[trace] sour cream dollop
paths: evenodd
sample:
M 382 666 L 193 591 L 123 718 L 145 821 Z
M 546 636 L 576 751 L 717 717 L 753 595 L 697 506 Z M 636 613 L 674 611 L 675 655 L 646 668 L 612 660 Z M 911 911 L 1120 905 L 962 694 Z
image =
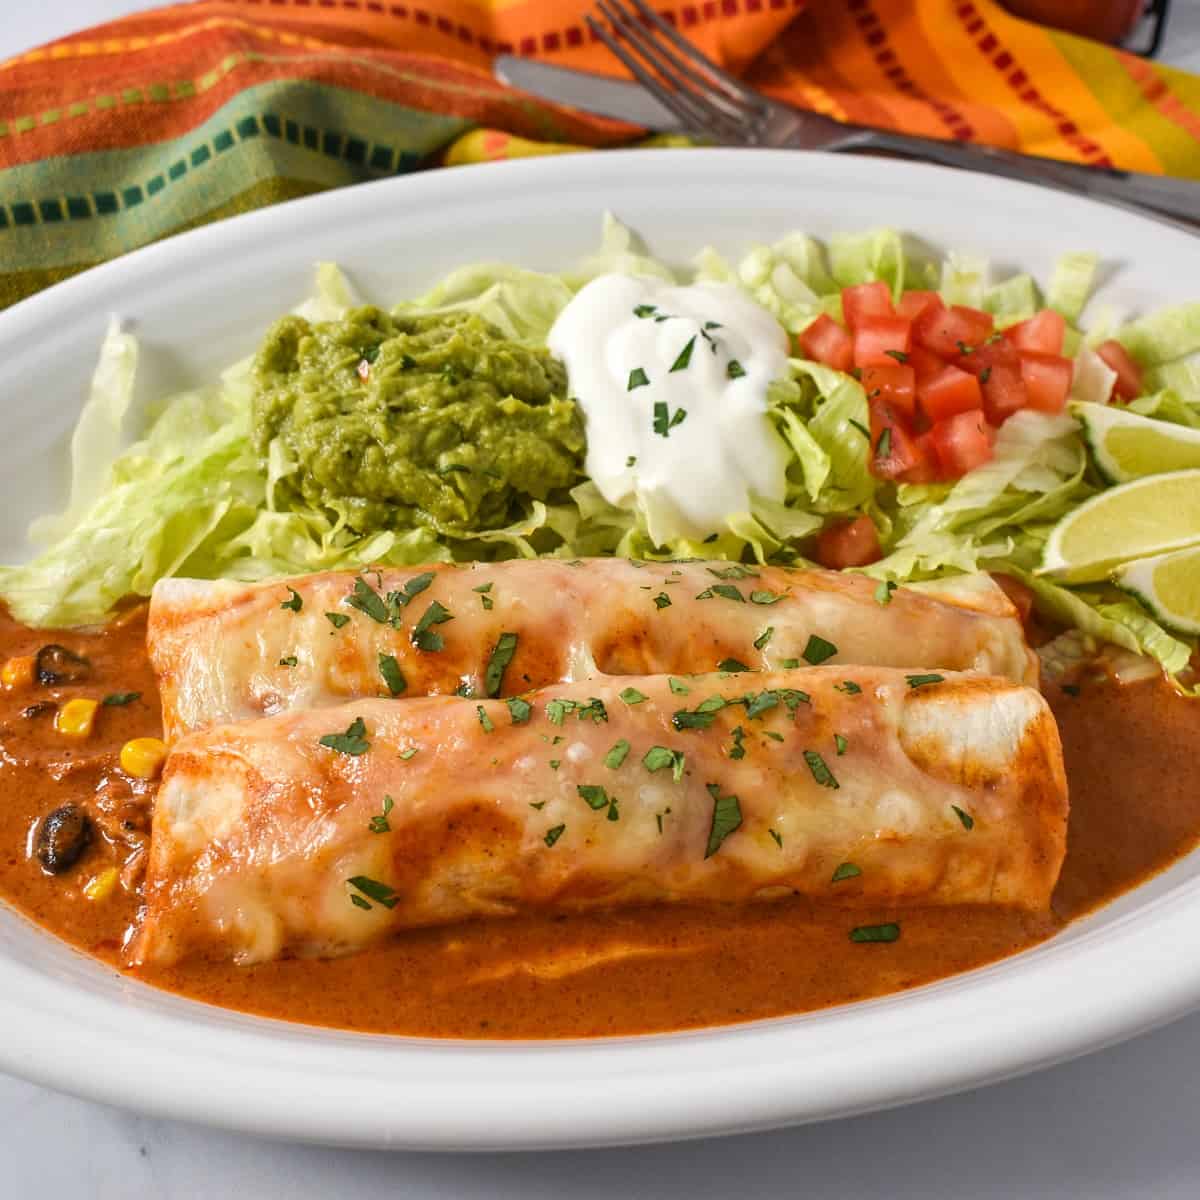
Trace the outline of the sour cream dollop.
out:
M 588 441 L 586 470 L 606 500 L 618 507 L 643 511 L 650 536 L 658 545 L 679 537 L 700 539 L 725 529 L 729 518 L 751 511 L 754 496 L 778 502 L 785 498 L 787 450 L 767 414 L 767 386 L 787 373 L 788 335 L 772 315 L 731 284 L 709 283 L 677 286 L 652 278 L 606 273 L 585 285 L 559 315 L 548 336 L 548 347 L 566 366 L 571 394 L 584 411 Z

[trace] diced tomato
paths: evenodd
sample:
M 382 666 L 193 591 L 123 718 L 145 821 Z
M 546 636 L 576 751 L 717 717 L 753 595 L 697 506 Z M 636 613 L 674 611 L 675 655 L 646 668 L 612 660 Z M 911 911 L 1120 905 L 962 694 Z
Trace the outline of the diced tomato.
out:
M 979 346 L 992 333 L 994 322 L 992 315 L 969 307 L 956 305 L 949 308 L 929 307 L 914 323 L 914 338 L 917 344 L 946 359 L 954 358 L 965 352 L 963 348 Z
M 1023 625 L 1028 623 L 1034 607 L 1034 594 L 1031 588 L 1021 580 L 1006 573 L 994 572 L 991 577 L 994 581 L 1005 593 L 1016 609 Z
M 1016 369 L 1020 366 L 1018 352 L 1011 342 L 1002 337 L 993 336 L 978 345 L 971 348 L 969 353 L 960 355 L 955 358 L 955 365 L 977 377 L 982 377 L 989 367 L 1006 366 Z
M 911 420 L 915 413 L 915 373 L 911 366 L 892 360 L 886 365 L 868 366 L 863 368 L 861 382 L 868 398 L 892 405 Z
M 905 478 L 908 472 L 921 467 L 927 456 L 901 414 L 891 406 L 877 401 L 870 404 L 870 430 L 871 434 L 870 469 L 878 478 L 893 479 Z
M 864 566 L 881 559 L 882 552 L 876 528 L 870 517 L 865 514 L 851 520 L 839 522 L 824 529 L 818 537 L 816 548 L 816 559 L 823 566 L 830 569 Z
M 918 386 L 917 395 L 922 411 L 929 420 L 934 423 L 963 412 L 982 408 L 983 400 L 979 382 L 974 376 L 952 365 L 947 365 L 937 375 Z
M 893 364 L 905 360 L 911 344 L 911 323 L 899 317 L 870 317 L 860 321 L 854 332 L 854 360 L 856 366 L 863 367 Z
M 914 370 L 916 381 L 918 385 L 939 373 L 946 364 L 944 360 L 921 346 L 914 343 L 911 348 L 908 355 L 908 363 Z
M 1121 343 L 1109 339 L 1097 347 L 1096 353 L 1109 367 L 1117 373 L 1117 379 L 1113 388 L 1113 394 L 1124 400 L 1134 399 L 1141 394 L 1143 387 L 1143 374 L 1141 369 Z
M 944 478 L 931 432 L 928 431 L 917 436 L 914 443 L 917 462 L 899 477 L 900 482 L 919 484 L 935 482 Z
M 998 426 L 1028 404 L 1028 394 L 1018 365 L 1000 364 L 987 369 L 979 377 L 983 394 L 984 412 L 990 424 Z
M 850 330 L 855 330 L 865 320 L 874 318 L 895 316 L 891 296 L 891 291 L 887 284 L 881 281 L 877 281 L 844 288 L 841 294 L 843 316 Z
M 796 339 L 805 357 L 817 361 L 841 371 L 849 371 L 853 364 L 853 341 L 851 335 L 829 316 L 822 313 Z
M 935 448 L 939 462 L 946 476 L 950 478 L 958 478 L 975 468 L 991 460 L 993 456 L 993 432 L 980 410 L 959 413 L 935 424 L 929 434 Z
M 1063 410 L 1072 384 L 1074 365 L 1072 360 L 1056 355 L 1025 352 L 1020 355 L 1020 372 L 1027 394 L 1027 407 L 1041 412 L 1056 413 Z
M 930 309 L 941 309 L 945 307 L 937 292 L 921 290 L 913 290 L 904 293 L 896 307 L 897 314 L 911 321 L 915 321 Z
M 1006 330 L 1005 335 L 1019 351 L 1058 355 L 1062 354 L 1066 325 L 1065 319 L 1056 311 L 1044 308 L 1033 317 Z

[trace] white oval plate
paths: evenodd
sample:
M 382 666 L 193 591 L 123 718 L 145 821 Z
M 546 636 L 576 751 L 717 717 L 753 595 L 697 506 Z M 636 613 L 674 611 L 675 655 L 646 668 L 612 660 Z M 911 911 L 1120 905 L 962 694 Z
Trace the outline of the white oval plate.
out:
M 352 1145 L 444 1149 L 538 1148 L 626 1143 L 758 1129 L 882 1108 L 1008 1077 L 1107 1045 L 1180 1015 L 1200 1002 L 1200 855 L 1193 856 L 1039 948 L 992 966 L 896 996 L 809 1015 L 686 1034 L 554 1043 L 443 1042 L 341 1033 L 245 1016 L 157 992 L 68 949 L 11 912 L 0 908 L 0 1067 L 55 1088 L 153 1113 L 272 1135 Z M 267 325 L 309 291 L 314 260 L 338 260 L 366 295 L 385 302 L 418 292 L 458 264 L 488 258 L 562 270 L 595 246 L 602 210 L 611 208 L 667 259 L 683 263 L 705 242 L 731 253 L 799 227 L 819 235 L 889 223 L 939 246 L 989 254 L 1000 270 L 1026 269 L 1043 279 L 1063 249 L 1096 249 L 1108 263 L 1102 297 L 1133 311 L 1200 295 L 1200 241 L 1177 229 L 1095 203 L 994 179 L 892 161 L 761 151 L 693 150 L 583 155 L 441 171 L 331 192 L 190 232 L 88 272 L 0 314 L 0 398 L 8 447 L 0 453 L 0 498 L 8 515 L 0 539 L 0 561 L 23 553 L 26 520 L 61 505 L 60 451 L 80 404 L 109 313 L 132 320 L 145 348 L 144 395 L 209 379 L 215 369 L 250 351 Z

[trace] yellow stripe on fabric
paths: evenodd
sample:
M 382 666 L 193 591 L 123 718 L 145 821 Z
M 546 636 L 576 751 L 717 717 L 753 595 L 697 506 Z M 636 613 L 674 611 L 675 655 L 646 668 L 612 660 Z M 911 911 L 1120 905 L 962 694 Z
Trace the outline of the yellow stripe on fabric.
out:
M 1089 56 L 1081 51 L 1079 39 L 1063 38 L 1059 42 L 1059 49 L 1066 58 L 1073 63 L 1080 77 L 1090 84 L 1098 102 L 1103 106 L 1110 119 L 1135 133 L 1154 153 L 1157 161 L 1167 173 L 1187 177 L 1200 177 L 1200 142 L 1158 110 L 1146 97 L 1132 76 L 1117 64 L 1096 82 L 1088 78 Z
M 1161 169 L 1152 151 L 1136 136 L 1110 124 L 1107 115 L 1044 30 L 1009 16 L 989 0 L 973 0 L 972 6 L 1003 48 L 1014 56 L 1013 67 L 1023 70 L 1033 87 L 1109 157 L 1123 161 L 1128 168 L 1154 172 Z M 1058 130 L 1056 119 L 1023 99 L 979 45 L 981 33 L 967 33 L 966 22 L 955 17 L 947 22 L 945 0 L 916 0 L 926 37 L 938 45 L 941 57 L 960 92 L 977 103 L 1008 111 L 1021 133 L 1022 148 L 1053 157 L 1082 162 L 1097 161 L 1079 149 L 1079 140 L 1066 137 Z M 1093 71 L 1105 66 L 1103 55 L 1109 52 L 1098 50 Z

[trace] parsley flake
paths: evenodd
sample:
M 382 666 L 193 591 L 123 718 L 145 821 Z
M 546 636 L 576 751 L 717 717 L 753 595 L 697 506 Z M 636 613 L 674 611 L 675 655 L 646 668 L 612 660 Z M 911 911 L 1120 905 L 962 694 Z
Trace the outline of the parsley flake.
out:
M 399 900 L 393 888 L 383 883 L 365 876 L 360 875 L 348 878 L 347 883 L 370 900 L 380 904 L 389 909 L 394 908 Z M 360 897 L 351 894 L 351 898 L 359 907 L 370 908 L 369 904 Z
M 519 697 L 514 697 L 506 699 L 506 704 L 510 712 L 511 721 L 513 725 L 528 723 L 533 711 L 533 706 L 527 701 Z
M 327 612 L 323 615 L 328 619 L 335 629 L 340 629 L 349 623 L 350 619 L 349 615 L 335 612 Z
M 394 697 L 403 694 L 407 686 L 405 678 L 395 657 L 387 654 L 379 654 L 378 659 L 378 669 L 390 693 Z
M 347 604 L 379 623 L 384 624 L 389 623 L 390 615 L 384 599 L 360 576 L 355 579 L 353 591 L 345 600 Z
M 432 630 L 431 626 L 445 623 L 453 619 L 452 615 L 439 601 L 432 601 L 412 631 L 411 640 L 416 647 L 424 651 L 441 651 L 444 647 L 444 640 L 440 634 Z
M 774 631 L 774 627 L 768 626 L 764 630 L 753 642 L 754 648 L 761 651 L 765 648 L 772 638 Z
M 891 452 L 892 432 L 890 427 L 886 427 L 882 431 L 877 442 L 875 450 L 875 458 L 880 459 L 887 458 Z
M 482 705 L 476 705 L 476 711 L 478 720 L 485 733 L 490 733 L 494 731 L 494 726 L 488 714 Z
M 834 739 L 837 756 L 843 756 L 846 750 L 848 744 L 847 739 L 840 733 L 834 735 Z
M 638 388 L 649 385 L 650 381 L 644 369 L 640 367 L 632 369 L 628 378 L 627 391 L 632 391 Z
M 725 706 L 726 702 L 722 696 L 713 696 L 704 701 L 694 710 L 678 710 L 672 716 L 672 725 L 676 730 L 695 729 L 705 730 L 712 726 L 716 713 Z
M 419 747 L 407 747 L 404 751 L 400 752 L 399 757 L 402 761 L 410 761 L 418 752 Z
M 711 783 L 706 786 L 714 802 L 712 821 L 704 859 L 712 857 L 720 848 L 725 839 L 742 825 L 742 815 L 737 795 L 721 796 L 719 785 Z
M 783 837 L 773 828 L 769 828 L 768 832 L 779 848 L 782 849 L 783 843 Z
M 861 943 L 891 943 L 897 941 L 900 936 L 900 926 L 895 922 L 871 926 L 862 926 L 856 927 L 850 931 L 849 937 L 852 942 Z
M 652 430 L 656 434 L 667 438 L 669 428 L 668 405 L 664 402 L 660 401 L 653 404 Z
M 599 785 L 578 785 L 576 790 L 578 795 L 595 811 L 599 811 L 609 806 L 611 800 L 605 788 Z
M 123 707 L 139 699 L 143 693 L 137 691 L 113 693 L 105 696 L 101 702 L 103 706 L 114 707 Z M 295 665 L 296 660 L 293 656 L 289 665 Z
M 547 831 L 544 837 L 545 844 L 549 847 L 553 847 L 563 834 L 566 828 L 565 824 L 560 824 L 553 827 Z
M 303 601 L 301 597 L 295 589 L 288 587 L 287 589 L 290 594 L 290 598 L 280 604 L 280 609 L 289 610 L 296 613 L 300 612 L 303 606 Z
M 942 682 L 944 681 L 944 676 L 940 674 L 932 673 L 928 674 L 922 674 L 906 675 L 906 682 L 911 689 L 914 689 Z
M 838 865 L 834 871 L 831 878 L 831 882 L 835 883 L 859 876 L 862 874 L 861 868 L 855 864 L 847 861 Z
M 642 693 L 632 686 L 624 688 L 619 694 L 620 699 L 628 705 L 635 705 L 643 702 L 648 698 Z
M 965 830 L 969 830 L 973 829 L 975 822 L 972 816 L 956 805 L 952 805 L 953 810 L 956 814 Z
M 653 599 L 656 608 L 660 610 L 671 606 L 671 600 L 667 594 L 664 592 L 656 595 Z
M 689 366 L 693 351 L 696 338 L 694 334 L 682 349 L 669 369 L 669 373 L 673 373 L 685 369 Z
M 893 358 L 899 363 L 906 363 L 910 356 L 905 352 L 900 350 L 890 349 L 883 352 Z
M 717 669 L 722 672 L 729 673 L 740 673 L 749 672 L 750 668 L 745 664 L 738 660 L 733 658 L 727 658 L 718 663 Z
M 298 659 L 296 655 L 291 655 L 280 658 L 278 661 L 278 666 L 292 668 L 298 665 Z
M 743 742 L 745 735 L 745 730 L 739 725 L 732 730 L 732 739 L 733 743 L 728 754 L 731 760 L 740 760 L 745 757 L 746 751 Z
M 623 764 L 630 750 L 630 742 L 625 739 L 620 739 L 608 751 L 604 759 L 604 765 L 610 769 L 616 770 Z
M 668 677 L 668 681 L 670 690 L 673 694 L 682 695 L 686 695 L 690 694 L 690 687 L 674 677 Z
M 738 360 L 734 359 L 730 359 L 727 365 L 726 372 L 727 378 L 732 380 L 744 377 L 747 373 Z
M 657 306 L 653 304 L 639 304 L 633 308 L 634 315 L 639 318 L 646 318 L 654 315 L 657 311 Z
M 838 653 L 837 646 L 815 634 L 810 636 L 801 656 L 811 665 L 819 665 Z
M 366 738 L 365 723 L 361 717 L 356 717 L 344 732 L 339 734 L 327 734 L 319 739 L 319 744 L 336 752 L 351 756 L 358 756 L 368 751 L 371 745 Z
M 390 795 L 385 795 L 382 806 L 382 813 L 371 817 L 369 824 L 369 830 L 373 833 L 383 833 L 390 832 L 391 828 L 388 817 L 394 806 L 394 801 Z
M 784 598 L 784 594 L 774 592 L 767 590 L 755 590 L 751 592 L 750 599 L 752 603 L 760 605 L 771 605 Z
M 840 789 L 840 785 L 820 754 L 810 750 L 804 750 L 803 755 L 804 759 L 817 783 L 834 790 Z
M 845 680 L 841 683 L 834 686 L 836 690 L 848 695 L 854 695 L 861 694 L 862 690 L 861 686 L 851 680 Z
M 513 659 L 518 642 L 518 634 L 510 632 L 502 632 L 492 652 L 487 665 L 484 678 L 486 694 L 490 697 L 496 697 L 501 689 L 504 673 Z

